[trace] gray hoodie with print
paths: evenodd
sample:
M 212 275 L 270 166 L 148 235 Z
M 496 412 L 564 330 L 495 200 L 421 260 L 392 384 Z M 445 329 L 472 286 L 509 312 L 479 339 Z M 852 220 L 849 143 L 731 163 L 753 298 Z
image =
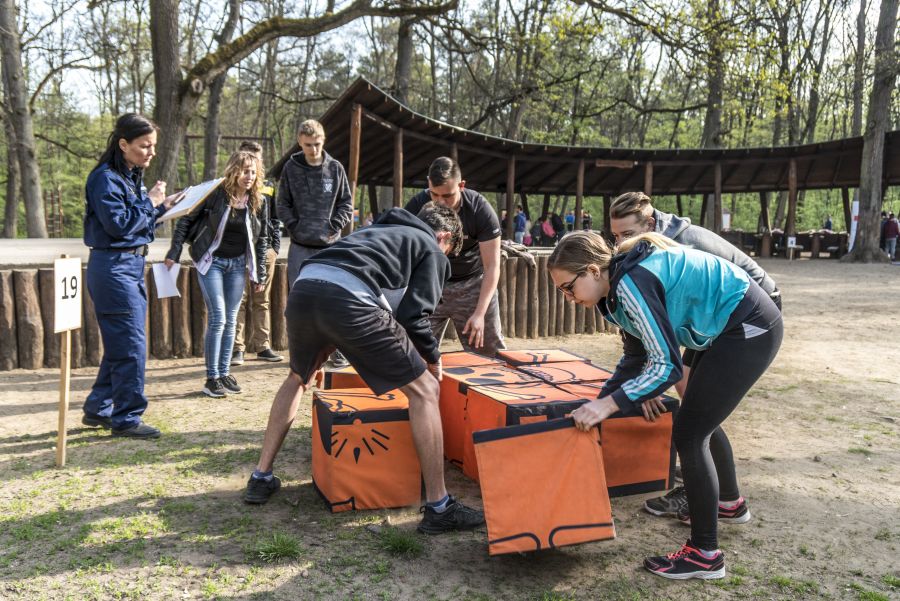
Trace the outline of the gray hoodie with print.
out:
M 326 247 L 338 240 L 342 229 L 350 222 L 353 214 L 352 200 L 347 176 L 341 164 L 323 150 L 323 162 L 317 166 L 309 165 L 302 152 L 294 153 L 285 164 L 281 176 L 277 198 L 277 213 L 293 243 L 310 247 Z

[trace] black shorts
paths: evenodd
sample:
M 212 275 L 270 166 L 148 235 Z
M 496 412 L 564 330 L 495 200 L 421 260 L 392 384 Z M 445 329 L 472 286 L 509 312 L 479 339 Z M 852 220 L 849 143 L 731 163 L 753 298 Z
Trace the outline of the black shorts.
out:
M 364 303 L 340 286 L 320 280 L 304 279 L 296 281 L 290 292 L 285 312 L 289 345 L 291 369 L 307 383 L 335 347 L 340 350 L 370 388 L 377 394 L 382 394 L 409 384 L 423 374 L 428 367 L 411 342 L 405 330 L 386 309 Z

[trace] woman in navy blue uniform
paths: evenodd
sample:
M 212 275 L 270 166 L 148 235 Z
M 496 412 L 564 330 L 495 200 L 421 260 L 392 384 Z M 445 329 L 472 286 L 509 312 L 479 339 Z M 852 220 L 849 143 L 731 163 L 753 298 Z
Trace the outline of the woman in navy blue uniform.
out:
M 84 404 L 82 423 L 111 429 L 113 435 L 137 438 L 158 438 L 159 430 L 142 422 L 142 416 L 148 404 L 144 391 L 146 354 L 145 318 L 147 307 L 147 296 L 144 284 L 145 256 L 152 241 L 157 220 L 177 200 L 179 195 L 165 196 L 166 182 L 157 182 L 149 192 L 143 184 L 143 172 L 155 155 L 158 128 L 152 121 L 138 114 L 129 113 L 120 116 L 109 138 L 107 148 L 87 179 L 84 224 L 84 242 L 91 250 L 87 268 L 87 286 L 93 300 L 104 347 L 104 352 L 96 380 Z
M 783 338 L 781 311 L 766 292 L 740 268 L 718 256 L 681 246 L 656 232 L 640 234 L 611 249 L 600 235 L 592 232 L 572 232 L 563 238 L 547 262 L 553 282 L 568 299 L 600 312 L 603 317 L 623 330 L 624 355 L 597 398 L 571 413 L 578 429 L 588 430 L 616 412 L 641 415 L 653 422 L 664 408 L 657 397 L 682 378 L 681 346 L 697 352 L 673 426 L 673 439 L 682 461 L 687 507 L 677 518 L 691 526 L 691 537 L 678 552 L 646 558 L 643 565 L 654 574 L 671 579 L 713 579 L 725 576 L 725 555 L 718 547 L 717 527 L 719 522 L 746 523 L 751 515 L 738 489 L 731 450 L 721 426 L 774 359 Z M 714 463 L 708 441 L 718 429 L 728 453 Z M 641 448 L 634 448 L 635 461 L 640 461 Z
M 197 269 L 200 287 L 208 310 L 208 320 L 204 348 L 207 377 L 202 392 L 210 397 L 220 398 L 228 394 L 240 393 L 241 389 L 230 370 L 237 315 L 243 294 L 247 271 L 256 292 L 261 291 L 267 278 L 266 261 L 268 246 L 268 203 L 262 198 L 263 168 L 260 159 L 252 152 L 238 151 L 230 157 L 225 169 L 222 182 L 203 203 L 203 208 L 178 220 L 165 264 L 170 267 L 179 260 L 184 242 L 190 242 L 190 254 Z

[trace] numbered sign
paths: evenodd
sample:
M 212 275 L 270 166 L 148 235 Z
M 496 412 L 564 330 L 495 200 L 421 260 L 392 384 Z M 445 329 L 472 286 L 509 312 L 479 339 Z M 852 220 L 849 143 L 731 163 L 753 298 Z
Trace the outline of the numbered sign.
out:
M 796 237 L 794 236 L 789 236 L 788 239 L 788 247 L 792 247 L 790 248 L 796 247 Z
M 55 259 L 54 264 L 55 298 L 54 332 L 59 333 L 69 330 L 82 328 L 82 301 L 83 289 L 81 260 L 77 258 Z

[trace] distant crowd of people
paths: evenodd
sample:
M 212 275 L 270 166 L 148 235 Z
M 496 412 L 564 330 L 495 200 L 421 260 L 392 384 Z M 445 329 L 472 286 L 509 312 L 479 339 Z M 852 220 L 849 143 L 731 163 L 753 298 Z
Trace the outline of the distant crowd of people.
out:
M 542 214 L 536 221 L 532 221 L 521 205 L 517 205 L 515 214 L 513 218 L 513 239 L 516 243 L 531 247 L 551 247 L 556 245 L 566 233 L 575 231 L 576 216 L 574 211 L 568 211 L 563 218 L 558 213 L 550 211 Z M 580 230 L 589 231 L 593 230 L 593 219 L 589 211 L 583 211 Z M 507 213 L 504 209 L 501 213 L 501 227 L 503 232 L 507 232 L 508 218 Z

